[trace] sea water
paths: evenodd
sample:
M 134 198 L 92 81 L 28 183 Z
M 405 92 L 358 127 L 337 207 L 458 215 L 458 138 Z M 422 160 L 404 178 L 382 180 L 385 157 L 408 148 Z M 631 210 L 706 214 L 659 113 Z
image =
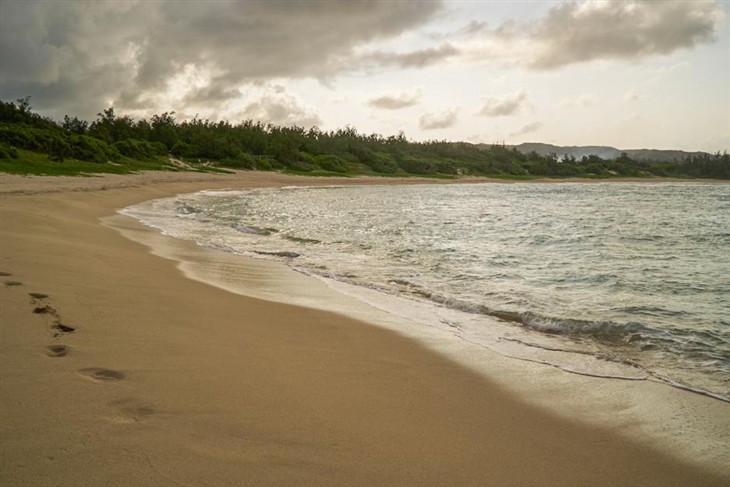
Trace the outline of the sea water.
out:
M 570 372 L 599 376 L 658 380 L 730 401 L 730 185 L 686 183 L 555 183 L 318 187 L 208 191 L 147 202 L 122 211 L 170 236 L 192 240 L 203 246 L 242 255 L 281 261 L 294 269 L 319 278 L 382 309 L 431 326 L 503 354 L 556 366 Z

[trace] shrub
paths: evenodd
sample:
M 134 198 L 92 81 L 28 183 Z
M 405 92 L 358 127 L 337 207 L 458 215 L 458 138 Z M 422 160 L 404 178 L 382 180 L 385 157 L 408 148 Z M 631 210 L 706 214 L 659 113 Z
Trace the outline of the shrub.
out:
M 256 162 L 253 156 L 247 153 L 240 152 L 235 158 L 229 158 L 223 159 L 219 161 L 219 165 L 226 167 L 237 169 L 252 169 L 256 168 Z
M 289 162 L 286 167 L 295 171 L 309 172 L 317 168 L 311 163 L 299 160 L 295 160 Z
M 142 160 L 150 159 L 156 156 L 163 156 L 167 154 L 167 149 L 165 145 L 159 142 L 151 142 L 143 140 L 131 139 L 116 142 L 113 147 L 121 154 L 130 158 Z
M 31 127 L 19 125 L 4 125 L 0 127 L 0 142 L 16 147 L 29 150 L 39 150 L 43 149 L 45 145 L 43 141 L 44 137 L 39 136 L 38 132 L 39 131 Z
M 416 174 L 429 174 L 436 173 L 436 169 L 430 161 L 410 156 L 407 156 L 402 158 L 399 162 L 399 166 L 405 171 L 409 173 Z
M 18 154 L 16 149 L 10 145 L 4 142 L 0 142 L 0 159 L 18 159 Z
M 391 155 L 383 152 L 362 152 L 359 157 L 359 161 L 370 167 L 373 171 L 383 173 L 389 173 L 391 174 L 397 172 L 398 168 L 397 164 Z
M 255 169 L 265 171 L 269 171 L 276 168 L 280 168 L 280 164 L 274 159 L 266 156 L 260 157 L 255 157 Z
M 110 160 L 115 160 L 119 158 L 119 151 L 114 147 L 101 140 L 85 135 L 79 135 L 73 134 L 69 138 L 71 154 L 74 158 L 81 160 L 98 163 L 104 163 Z
M 314 157 L 314 161 L 316 165 L 325 170 L 334 172 L 345 173 L 349 170 L 348 169 L 345 161 L 338 157 L 334 155 L 319 155 Z

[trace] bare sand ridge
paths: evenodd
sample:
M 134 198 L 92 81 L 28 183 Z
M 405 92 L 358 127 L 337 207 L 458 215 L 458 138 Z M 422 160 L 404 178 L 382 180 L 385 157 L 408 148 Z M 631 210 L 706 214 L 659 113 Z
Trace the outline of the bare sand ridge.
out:
M 645 423 L 624 421 L 620 429 L 608 418 L 623 411 L 597 409 L 592 422 L 553 412 L 549 391 L 569 396 L 579 412 L 581 392 L 576 387 L 590 388 L 602 379 L 561 382 L 555 370 L 544 372 L 546 384 L 539 400 L 527 400 L 524 391 L 451 360 L 402 335 L 338 314 L 249 298 L 184 277 L 176 262 L 159 257 L 99 222 L 120 208 L 145 200 L 210 188 L 332 184 L 373 184 L 373 180 L 314 179 L 253 172 L 229 176 L 182 173 L 86 178 L 22 178 L 0 174 L 0 485 L 119 486 L 411 485 L 580 486 L 585 485 L 718 486 L 730 483 L 730 469 L 719 461 L 729 451 L 706 451 L 712 462 L 702 462 L 701 449 L 691 454 L 656 443 L 656 435 L 641 436 Z M 686 415 L 714 423 L 717 438 L 728 438 L 730 407 L 724 403 L 652 383 L 612 387 L 612 394 L 658 393 L 667 400 L 656 410 L 667 418 Z M 673 431 L 674 436 L 693 435 L 691 420 L 686 431 Z M 529 373 L 543 374 L 537 365 Z

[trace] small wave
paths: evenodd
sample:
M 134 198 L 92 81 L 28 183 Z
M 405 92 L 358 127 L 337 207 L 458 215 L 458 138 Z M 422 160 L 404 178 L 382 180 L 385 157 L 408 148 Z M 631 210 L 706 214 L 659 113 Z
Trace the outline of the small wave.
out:
M 176 209 L 176 213 L 179 215 L 184 215 L 197 214 L 202 212 L 202 210 L 185 202 L 181 202 Z
M 290 241 L 298 243 L 307 244 L 320 244 L 321 242 L 320 240 L 308 238 L 292 236 L 284 236 L 283 238 Z
M 649 327 L 638 322 L 616 323 L 609 321 L 594 321 L 575 319 L 563 319 L 543 316 L 535 313 L 527 312 L 521 314 L 522 322 L 525 326 L 541 332 L 571 336 L 589 336 L 600 341 L 616 343 L 636 341 L 642 333 L 663 332 Z
M 302 256 L 299 253 L 291 251 L 276 251 L 272 252 L 266 251 L 252 251 L 255 253 L 261 255 L 266 255 L 279 257 L 290 258 L 296 258 Z
M 230 226 L 241 233 L 248 234 L 264 236 L 269 236 L 274 232 L 270 229 L 266 229 L 253 226 L 249 226 L 241 224 L 234 224 Z
M 690 314 L 685 311 L 669 310 L 664 308 L 653 306 L 625 306 L 612 309 L 615 311 L 632 314 L 641 314 L 653 316 L 666 316 L 670 317 L 687 316 Z

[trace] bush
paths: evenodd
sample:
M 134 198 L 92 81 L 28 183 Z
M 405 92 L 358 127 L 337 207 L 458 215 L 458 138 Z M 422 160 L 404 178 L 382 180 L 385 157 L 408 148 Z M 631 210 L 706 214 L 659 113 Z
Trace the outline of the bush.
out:
M 434 166 L 430 161 L 410 156 L 405 156 L 399 162 L 399 166 L 406 172 L 414 174 L 432 174 L 438 172 Z
M 68 157 L 73 155 L 71 146 L 65 138 L 60 136 L 50 136 L 47 141 L 46 148 L 49 160 L 56 162 L 63 162 Z
M 220 160 L 218 164 L 222 166 L 237 169 L 252 169 L 256 168 L 256 162 L 253 156 L 247 153 L 240 152 L 235 158 L 228 158 Z
M 140 160 L 145 160 L 150 159 L 156 156 L 163 156 L 167 154 L 167 149 L 165 145 L 159 142 L 151 142 L 143 140 L 131 139 L 116 142 L 113 147 L 121 154 L 127 157 Z
M 295 171 L 309 172 L 317 168 L 311 163 L 299 160 L 295 160 L 290 162 L 285 166 L 288 168 Z
M 441 161 L 436 163 L 436 171 L 441 174 L 445 174 L 454 175 L 458 174 L 458 170 L 451 162 L 447 161 Z
M 346 173 L 348 170 L 346 162 L 340 158 L 334 155 L 319 155 L 314 157 L 314 163 L 324 170 L 341 173 Z
M 16 149 L 10 145 L 4 142 L 0 142 L 0 159 L 18 159 L 18 154 Z
M 387 173 L 391 174 L 397 172 L 398 168 L 397 164 L 391 155 L 383 152 L 378 152 L 362 151 L 358 157 L 360 161 L 370 167 L 374 172 Z
M 117 160 L 120 154 L 116 147 L 108 145 L 107 143 L 98 139 L 84 135 L 77 135 L 75 134 L 70 137 L 71 154 L 75 159 L 98 163 L 104 163 L 110 160 Z
M 268 171 L 281 167 L 279 163 L 275 159 L 268 157 L 264 156 L 260 156 L 255 158 L 255 170 Z
M 16 147 L 29 150 L 41 150 L 45 148 L 47 136 L 40 134 L 38 130 L 31 127 L 19 125 L 4 125 L 0 127 L 0 142 Z
M 119 158 L 118 151 L 104 142 L 89 136 L 74 134 L 70 135 L 60 130 L 43 129 L 24 125 L 17 124 L 13 125 L 0 125 L 0 142 L 10 146 L 48 154 L 49 159 L 56 162 L 60 162 L 67 158 L 71 157 L 81 160 L 101 163 Z

